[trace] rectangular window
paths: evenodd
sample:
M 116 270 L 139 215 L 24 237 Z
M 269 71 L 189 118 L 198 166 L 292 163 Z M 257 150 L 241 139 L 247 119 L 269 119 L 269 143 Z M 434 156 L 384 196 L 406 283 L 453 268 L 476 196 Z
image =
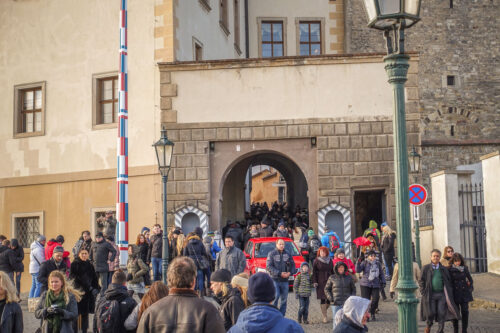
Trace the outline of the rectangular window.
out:
M 299 29 L 300 37 L 299 35 L 300 45 L 300 55 L 304 56 L 311 55 L 319 55 L 322 53 L 321 44 L 321 22 L 317 21 L 313 21 L 303 22 L 305 21 L 299 23 Z
M 195 44 L 195 60 L 197 61 L 201 61 L 203 59 L 202 54 L 202 46 L 200 44 L 196 43 Z
M 262 51 L 261 56 L 264 57 L 277 57 L 285 55 L 284 54 L 283 25 L 283 21 L 263 21 L 261 25 L 261 47 Z
M 43 82 L 16 86 L 14 88 L 15 101 L 14 106 L 14 137 L 20 137 L 42 135 L 44 134 L 44 122 L 45 100 L 45 83 Z
M 20 213 L 12 214 L 11 218 L 12 228 L 12 238 L 17 238 L 20 244 L 23 248 L 29 248 L 30 246 L 43 231 L 43 212 L 37 212 L 35 213 Z
M 109 77 L 103 78 L 98 79 L 97 85 L 98 111 L 97 124 L 107 124 L 116 123 L 118 119 L 118 76 L 113 76 Z
M 241 53 L 240 48 L 240 23 L 239 6 L 239 2 L 238 0 L 234 0 L 234 43 L 238 53 Z
M 220 0 L 220 7 L 219 5 L 220 11 L 220 17 L 219 21 L 221 26 L 226 34 L 228 35 L 229 33 L 228 25 L 229 27 L 228 20 L 228 5 L 227 0 Z
M 447 78 L 447 85 L 450 86 L 454 86 L 455 84 L 455 76 L 451 75 L 448 75 Z

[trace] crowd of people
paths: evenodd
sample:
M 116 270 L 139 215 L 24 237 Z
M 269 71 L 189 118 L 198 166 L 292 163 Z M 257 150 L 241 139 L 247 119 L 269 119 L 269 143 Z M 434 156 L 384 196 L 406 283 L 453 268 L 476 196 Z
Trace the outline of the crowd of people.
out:
M 327 230 L 320 238 L 308 225 L 306 212 L 297 207 L 291 216 L 285 205 L 275 203 L 269 208 L 264 204 L 253 204 L 245 222 L 228 221 L 222 232 L 221 244 L 216 239 L 216 234 L 204 234 L 200 227 L 185 235 L 180 227 L 172 227 L 167 233 L 169 260 L 166 285 L 160 281 L 162 276 L 163 232 L 158 224 L 150 228 L 144 227 L 134 243 L 129 244 L 126 270 L 119 267 L 119 250 L 114 241 L 116 223 L 110 211 L 101 222 L 103 227 L 92 240 L 90 231 L 84 231 L 69 253 L 64 247 L 65 240 L 62 234 L 48 241 L 42 234 L 31 244 L 29 271 L 33 279 L 28 298 L 28 307 L 40 321 L 40 333 L 87 332 L 92 324 L 94 332 L 303 332 L 301 324 L 308 324 L 310 300 L 314 290 L 320 306 L 323 322 L 328 323 L 328 310 L 331 306 L 334 332 L 366 332 L 366 322 L 376 319 L 380 294 L 386 300 L 384 289 L 387 281 L 391 281 L 390 297 L 394 299 L 398 267 L 395 257 L 395 232 L 384 222 L 379 230 L 376 221 L 371 221 L 364 235 L 370 242 L 362 246 L 355 264 L 346 256 L 344 243 L 333 230 Z M 461 255 L 448 246 L 442 258 L 439 250 L 433 250 L 430 264 L 421 268 L 414 262 L 415 281 L 420 287 L 422 319 L 427 321 L 427 333 L 436 320 L 442 333 L 445 320 L 452 320 L 456 333 L 461 319 L 463 333 L 468 329 L 468 304 L 472 299 L 472 278 Z M 1 332 L 23 332 L 23 324 L 19 296 L 24 246 L 15 239 L 8 240 L 0 235 L 0 298 Z M 275 249 L 267 254 L 265 271 L 248 276 L 245 272 L 246 258 L 243 251 L 249 239 L 263 237 L 292 237 L 297 231 L 300 235 L 299 248 L 309 252 L 298 269 L 291 253 L 287 252 L 283 238 L 275 239 Z M 295 276 L 292 288 L 299 304 L 296 320 L 285 318 L 291 276 Z M 359 280 L 360 298 L 355 287 Z M 89 322 L 89 314 L 94 314 L 93 323 Z

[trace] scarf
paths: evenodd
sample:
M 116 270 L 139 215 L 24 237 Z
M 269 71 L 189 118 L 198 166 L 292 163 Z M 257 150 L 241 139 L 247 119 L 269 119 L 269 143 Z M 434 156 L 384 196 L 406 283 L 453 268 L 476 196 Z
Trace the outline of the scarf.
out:
M 58 308 L 62 308 L 64 309 L 66 305 L 64 297 L 64 292 L 61 290 L 58 296 L 54 295 L 52 290 L 49 290 L 46 295 L 45 304 L 45 308 L 47 308 L 54 304 L 58 306 Z M 53 315 L 46 318 L 47 322 L 48 320 L 49 326 L 53 332 L 60 332 L 62 325 L 62 315 Z
M 368 280 L 371 281 L 372 281 L 378 277 L 379 275 L 380 274 L 378 265 L 376 260 L 375 259 L 372 263 L 371 261 L 371 267 L 370 265 Z
M 324 257 L 318 256 L 317 259 L 325 264 L 329 264 L 329 263 L 331 259 L 329 256 Z
M 452 266 L 458 270 L 458 271 L 463 272 L 464 272 L 464 266 L 458 266 L 454 265 Z

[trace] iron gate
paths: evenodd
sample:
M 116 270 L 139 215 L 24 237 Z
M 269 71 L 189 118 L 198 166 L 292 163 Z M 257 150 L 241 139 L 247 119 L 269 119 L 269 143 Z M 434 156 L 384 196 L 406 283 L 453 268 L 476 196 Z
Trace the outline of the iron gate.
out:
M 461 247 L 465 261 L 471 272 L 487 272 L 486 232 L 485 224 L 483 191 L 482 184 L 461 184 L 459 189 L 460 215 L 460 227 Z

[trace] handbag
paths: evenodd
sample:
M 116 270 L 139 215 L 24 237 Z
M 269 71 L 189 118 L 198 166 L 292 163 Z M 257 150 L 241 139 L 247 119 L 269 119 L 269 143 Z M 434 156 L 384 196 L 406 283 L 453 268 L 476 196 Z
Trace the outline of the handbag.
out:
M 209 269 L 210 265 L 210 264 L 205 256 L 201 256 L 201 261 L 196 254 L 191 244 L 189 244 L 195 257 L 197 265 L 199 270 L 205 270 Z

